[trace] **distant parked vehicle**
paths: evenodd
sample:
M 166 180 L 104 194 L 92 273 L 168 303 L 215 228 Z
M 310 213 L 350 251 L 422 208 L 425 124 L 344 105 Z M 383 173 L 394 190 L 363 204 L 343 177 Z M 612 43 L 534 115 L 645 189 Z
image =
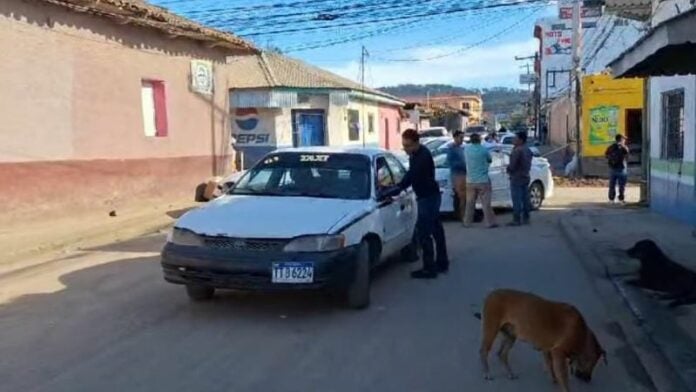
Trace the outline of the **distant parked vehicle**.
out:
M 449 134 L 448 130 L 444 127 L 432 127 L 430 128 L 425 128 L 419 131 L 419 134 L 421 138 L 427 138 L 438 137 L 449 136 Z
M 492 204 L 494 208 L 512 208 L 508 175 L 506 169 L 509 163 L 510 148 L 492 152 L 493 161 L 489 170 L 489 175 L 492 185 Z M 531 178 L 529 191 L 532 207 L 535 211 L 541 207 L 545 199 L 552 197 L 554 189 L 554 184 L 549 163 L 547 158 L 533 158 L 530 174 Z M 436 168 L 436 180 L 440 186 L 442 195 L 441 213 L 450 213 L 457 212 L 458 206 L 455 202 L 455 197 L 451 180 L 450 170 L 445 151 L 440 150 L 434 156 L 434 161 Z
M 428 138 L 421 143 L 432 152 L 432 153 L 445 146 L 454 139 L 449 136 L 442 136 L 444 137 Z
M 465 131 L 465 140 L 468 140 L 471 135 L 474 134 L 479 134 L 483 140 L 485 138 L 488 136 L 488 131 L 486 127 L 482 125 L 477 125 L 479 126 L 472 126 L 468 127 Z

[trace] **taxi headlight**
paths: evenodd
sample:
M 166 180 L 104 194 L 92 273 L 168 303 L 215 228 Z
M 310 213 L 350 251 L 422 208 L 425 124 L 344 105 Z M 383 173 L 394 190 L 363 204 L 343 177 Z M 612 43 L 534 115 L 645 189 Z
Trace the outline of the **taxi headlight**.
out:
M 305 236 L 296 238 L 287 244 L 284 248 L 284 252 L 325 252 L 337 250 L 343 248 L 345 245 L 345 237 L 342 235 L 318 235 L 314 236 Z
M 202 246 L 203 242 L 202 238 L 193 232 L 189 230 L 177 228 L 174 228 L 169 234 L 166 241 L 177 245 L 188 246 Z

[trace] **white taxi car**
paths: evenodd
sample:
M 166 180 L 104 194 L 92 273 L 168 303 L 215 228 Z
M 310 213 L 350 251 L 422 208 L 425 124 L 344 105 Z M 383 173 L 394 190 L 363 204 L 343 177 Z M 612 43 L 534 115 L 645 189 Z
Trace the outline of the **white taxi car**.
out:
M 279 150 L 271 153 L 244 174 L 226 194 L 198 209 L 188 212 L 177 221 L 162 251 L 161 260 L 165 281 L 185 285 L 189 296 L 195 301 L 212 298 L 216 289 L 327 289 L 342 294 L 350 307 L 363 308 L 370 303 L 370 269 L 393 256 L 414 254 L 412 241 L 416 218 L 415 196 L 412 191 L 398 193 L 393 186 L 405 176 L 405 168 L 392 154 L 380 149 L 342 149 L 313 147 Z

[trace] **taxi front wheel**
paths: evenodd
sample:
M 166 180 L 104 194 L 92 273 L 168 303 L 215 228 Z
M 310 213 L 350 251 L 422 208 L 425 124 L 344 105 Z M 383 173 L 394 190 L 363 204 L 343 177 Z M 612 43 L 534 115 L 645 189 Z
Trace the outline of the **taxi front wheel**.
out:
M 370 248 L 367 242 L 363 241 L 360 246 L 355 264 L 354 274 L 350 283 L 345 293 L 345 299 L 347 307 L 354 309 L 363 309 L 369 306 L 370 300 Z

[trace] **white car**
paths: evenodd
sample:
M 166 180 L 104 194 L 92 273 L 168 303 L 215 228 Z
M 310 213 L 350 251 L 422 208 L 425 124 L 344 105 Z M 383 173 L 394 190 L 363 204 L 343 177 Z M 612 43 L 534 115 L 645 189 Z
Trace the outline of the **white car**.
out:
M 418 131 L 419 134 L 421 138 L 433 138 L 447 136 L 449 135 L 449 131 L 445 127 L 437 126 L 435 127 L 425 128 Z
M 491 150 L 493 160 L 489 169 L 489 175 L 492 185 L 492 207 L 497 208 L 511 208 L 512 204 L 508 174 L 506 170 L 509 163 L 510 150 L 503 149 L 502 151 Z M 544 158 L 534 157 L 532 163 L 530 189 L 530 201 L 534 210 L 539 209 L 545 200 L 553 196 L 554 184 L 549 162 Z M 441 208 L 441 213 L 453 213 L 458 212 L 458 206 L 451 182 L 451 176 L 445 150 L 439 150 L 434 157 L 436 169 L 436 178 L 443 194 Z
M 216 289 L 328 289 L 342 294 L 349 306 L 356 308 L 367 307 L 370 296 L 370 271 L 374 267 L 393 256 L 414 254 L 413 237 L 417 211 L 413 191 L 395 193 L 393 185 L 402 179 L 407 171 L 395 156 L 381 149 L 287 148 L 270 153 L 241 177 L 228 193 L 201 207 L 185 214 L 176 222 L 163 250 L 161 260 L 165 281 L 185 285 L 189 296 L 195 301 L 212 298 Z
M 246 170 L 242 170 L 233 173 L 222 180 L 218 186 L 222 194 L 229 192 L 232 188 L 242 177 L 246 172 Z

